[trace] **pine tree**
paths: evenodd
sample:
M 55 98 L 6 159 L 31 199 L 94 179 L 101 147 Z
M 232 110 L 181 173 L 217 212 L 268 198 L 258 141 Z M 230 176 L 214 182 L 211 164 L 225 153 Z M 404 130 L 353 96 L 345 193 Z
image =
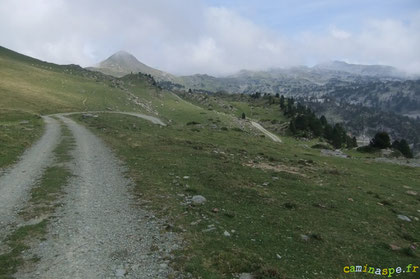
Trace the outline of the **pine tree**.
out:
M 323 126 L 326 126 L 328 123 L 326 118 L 323 114 L 320 118 L 320 120 Z
M 280 100 L 280 108 L 283 109 L 285 108 L 285 99 L 283 95 L 281 95 Z
M 400 149 L 399 149 L 404 156 L 408 158 L 413 158 L 413 154 L 406 140 L 404 139 L 403 138 L 400 142 Z
M 318 137 L 322 135 L 323 131 L 323 127 L 320 120 L 318 118 L 317 119 L 315 115 L 311 114 L 309 118 L 309 126 L 315 137 Z
M 332 126 L 327 123 L 324 128 L 324 136 L 327 140 L 332 141 L 333 135 L 333 130 Z
M 294 120 L 293 119 L 290 121 L 289 128 L 292 133 L 292 134 L 296 134 L 297 131 L 296 128 Z
M 393 148 L 400 151 L 406 158 L 413 158 L 413 154 L 406 140 L 404 139 L 400 140 L 402 141 L 395 140 L 392 144 L 392 148 Z
M 307 129 L 309 124 L 307 119 L 306 117 L 302 115 L 298 115 L 295 119 L 295 124 L 296 130 L 300 130 L 303 131 Z
M 243 112 L 241 116 L 242 119 L 246 119 L 246 116 L 244 112 Z
M 342 146 L 343 141 L 342 140 L 342 135 L 340 130 L 336 124 L 332 131 L 332 137 L 331 142 L 333 146 L 337 149 L 341 148 Z
M 370 146 L 376 148 L 383 149 L 391 147 L 390 138 L 387 132 L 378 132 L 370 142 Z
M 354 136 L 353 135 L 352 142 L 352 147 L 357 147 L 358 146 L 356 137 Z

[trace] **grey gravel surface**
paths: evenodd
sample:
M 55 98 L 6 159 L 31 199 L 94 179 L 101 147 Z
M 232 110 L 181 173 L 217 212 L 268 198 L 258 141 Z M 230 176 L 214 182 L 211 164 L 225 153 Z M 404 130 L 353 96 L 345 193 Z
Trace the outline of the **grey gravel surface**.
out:
M 161 120 L 159 118 L 148 115 L 147 115 L 140 113 L 132 112 L 112 111 L 86 111 L 84 112 L 76 112 L 64 113 L 54 114 L 52 115 L 61 116 L 67 116 L 77 114 L 84 114 L 88 113 L 92 114 L 105 113 L 120 114 L 129 115 L 144 119 L 149 121 L 153 123 L 153 124 L 157 124 L 162 126 L 166 126 L 166 124 Z
M 52 153 L 59 141 L 60 137 L 60 127 L 59 122 L 50 117 L 44 116 L 44 120 L 46 124 L 45 133 L 34 145 L 24 152 L 17 164 L 6 170 L 0 177 L 0 241 L 4 237 L 9 230 L 11 226 L 15 224 L 17 212 L 24 206 L 27 199 L 29 190 L 42 175 L 45 168 L 51 164 L 53 159 Z
M 32 248 L 28 253 L 37 255 L 40 259 L 34 271 L 21 271 L 16 274 L 17 278 L 168 278 L 171 271 L 168 265 L 170 257 L 170 251 L 177 248 L 176 236 L 171 233 L 161 233 L 163 223 L 152 216 L 146 211 L 139 208 L 131 193 L 134 184 L 124 176 L 125 169 L 122 164 L 105 145 L 102 141 L 88 130 L 74 121 L 63 116 L 58 116 L 69 128 L 75 138 L 75 148 L 72 153 L 74 159 L 70 166 L 74 175 L 65 189 L 65 193 L 61 201 L 63 205 L 57 209 L 56 218 L 52 219 L 45 240 L 36 247 Z
M 258 123 L 253 121 L 251 121 L 252 126 L 253 126 L 259 130 L 264 134 L 274 141 L 274 142 L 278 142 L 280 143 L 282 142 L 280 138 L 276 135 L 270 132 L 263 127 Z

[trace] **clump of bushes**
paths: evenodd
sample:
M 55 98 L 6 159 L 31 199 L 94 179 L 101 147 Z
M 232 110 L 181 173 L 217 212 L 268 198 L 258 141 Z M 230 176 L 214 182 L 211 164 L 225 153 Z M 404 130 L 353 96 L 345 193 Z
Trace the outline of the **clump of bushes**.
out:
M 371 153 L 376 152 L 382 149 L 392 148 L 395 151 L 394 154 L 401 154 L 407 158 L 413 158 L 413 153 L 409 146 L 407 141 L 405 139 L 395 140 L 391 145 L 391 139 L 387 132 L 381 132 L 375 133 L 375 135 L 371 140 L 369 145 L 361 147 L 356 150 L 363 152 L 367 152 Z

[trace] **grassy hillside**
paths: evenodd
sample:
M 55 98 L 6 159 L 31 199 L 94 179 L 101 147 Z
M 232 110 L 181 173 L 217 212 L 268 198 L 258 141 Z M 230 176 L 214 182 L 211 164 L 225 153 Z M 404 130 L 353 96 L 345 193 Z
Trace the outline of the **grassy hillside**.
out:
M 230 278 L 241 273 L 252 273 L 258 278 L 348 278 L 342 269 L 349 265 L 367 265 L 381 268 L 404 267 L 418 262 L 418 252 L 420 225 L 420 197 L 411 193 L 420 191 L 420 169 L 376 162 L 374 157 L 351 150 L 346 151 L 352 158 L 326 157 L 319 150 L 310 148 L 316 141 L 300 141 L 283 135 L 281 145 L 245 129 L 239 129 L 241 121 L 233 122 L 244 112 L 268 128 L 282 126 L 286 121 L 277 104 L 266 106 L 263 101 L 235 96 L 209 96 L 190 94 L 182 95 L 196 106 L 171 96 L 172 104 L 166 108 L 165 96 L 161 96 L 163 106 L 159 106 L 156 97 L 147 96 L 144 85 L 131 75 L 130 82 L 136 95 L 151 99 L 161 116 L 174 120 L 166 128 L 160 128 L 132 117 L 103 115 L 96 119 L 76 119 L 88 125 L 111 145 L 130 168 L 130 175 L 137 182 L 137 193 L 146 206 L 154 210 L 158 215 L 168 218 L 167 229 L 182 233 L 187 242 L 185 248 L 177 254 L 176 268 L 192 273 L 196 278 Z M 203 206 L 193 206 L 190 201 L 193 195 L 202 195 L 208 200 Z M 417 278 L 414 274 L 405 274 L 405 278 Z M 410 222 L 400 219 L 399 215 L 408 217 Z M 229 122 L 239 124 L 226 127 Z
M 321 156 L 320 151 L 305 147 L 309 143 L 283 137 L 283 144 L 277 144 L 267 139 L 233 129 L 214 128 L 214 120 L 207 120 L 198 125 L 171 125 L 161 128 L 131 117 L 110 115 L 102 115 L 96 119 L 77 119 L 88 125 L 114 148 L 130 168 L 130 175 L 137 182 L 137 194 L 143 201 L 143 205 L 156 211 L 158 215 L 168 218 L 167 229 L 182 233 L 187 242 L 184 250 L 178 252 L 176 268 L 190 272 L 197 278 L 231 278 L 235 274 L 250 272 L 260 278 L 347 278 L 343 271 L 345 265 L 367 264 L 381 268 L 403 266 L 418 263 L 418 253 L 414 247 L 420 245 L 419 197 L 410 195 L 407 191 L 420 191 L 420 169 L 389 164 L 377 163 L 366 157 L 347 159 Z M 188 202 L 193 195 L 202 195 L 208 200 L 203 206 L 195 206 Z M 398 214 L 409 217 L 411 222 L 398 219 Z M 403 278 L 415 278 L 414 274 Z
M 42 133 L 43 121 L 38 115 L 30 113 L 14 110 L 0 109 L 0 168 L 7 166 L 14 162 L 20 154 L 34 142 Z
M 42 134 L 42 122 L 38 115 L 52 114 L 62 112 L 100 110 L 116 110 L 148 113 L 154 115 L 160 115 L 165 121 L 189 121 L 190 115 L 194 115 L 197 121 L 204 117 L 199 113 L 203 110 L 183 100 L 170 92 L 159 90 L 148 77 L 140 74 L 134 75 L 129 75 L 123 79 L 119 79 L 99 73 L 89 71 L 75 65 L 58 65 L 41 61 L 0 47 L 0 125 L 3 129 L 0 139 L 1 145 L 0 150 L 2 157 L 0 161 L 0 168 L 5 166 L 16 160 L 21 153 Z M 20 121 L 31 121 L 27 130 Z
M 47 63 L 28 57 L 24 56 L 0 47 L 0 74 L 2 78 L 0 80 L 0 108 L 11 108 L 28 112 L 43 114 L 47 114 L 66 111 L 89 110 L 102 110 L 108 107 L 115 109 L 134 110 L 136 105 L 127 102 L 126 93 L 115 85 L 115 80 L 98 73 L 90 72 L 74 65 L 62 66 Z
M 74 65 L 62 66 L 44 62 L 20 54 L 4 48 L 0 47 L 0 125 L 1 129 L 0 140 L 0 168 L 8 165 L 16 160 L 18 156 L 42 134 L 43 122 L 38 115 L 69 111 L 102 110 L 107 108 L 128 110 L 132 111 L 138 109 L 137 106 L 127 101 L 126 93 L 113 85 L 116 81 L 101 74 L 92 73 Z
M 267 128 L 281 135 L 281 127 L 286 121 L 276 104 L 266 106 L 258 101 L 251 102 L 236 96 L 219 99 L 217 95 L 205 100 L 203 96 L 185 94 L 183 99 L 171 92 L 159 89 L 148 76 L 134 74 L 118 79 L 85 70 L 77 66 L 60 66 L 40 61 L 0 48 L 0 128 L 0 153 L 6 160 L 0 161 L 0 167 L 11 162 L 42 133 L 42 122 L 37 115 L 68 111 L 101 110 L 107 109 L 143 112 L 158 116 L 169 125 L 162 127 L 131 116 L 101 114 L 98 118 L 73 117 L 83 123 L 104 139 L 127 164 L 130 176 L 137 184 L 135 193 L 144 205 L 160 216 L 167 218 L 167 229 L 181 234 L 185 240 L 183 249 L 177 252 L 174 267 L 193 274 L 194 278 L 231 278 L 243 273 L 251 273 L 259 278 L 360 278 L 343 272 L 344 265 L 367 265 L 384 268 L 419 264 L 420 208 L 420 189 L 420 169 L 376 162 L 369 156 L 348 151 L 352 158 L 326 157 L 319 150 L 310 148 L 316 141 L 301 141 L 282 135 L 283 144 L 275 143 L 249 127 L 247 122 L 239 119 L 243 112 L 250 118 L 260 121 Z M 195 195 L 203 195 L 208 201 L 202 205 L 192 205 L 191 198 Z M 403 278 L 417 278 L 414 273 L 405 273 Z M 403 220 L 397 215 L 406 216 L 411 221 Z

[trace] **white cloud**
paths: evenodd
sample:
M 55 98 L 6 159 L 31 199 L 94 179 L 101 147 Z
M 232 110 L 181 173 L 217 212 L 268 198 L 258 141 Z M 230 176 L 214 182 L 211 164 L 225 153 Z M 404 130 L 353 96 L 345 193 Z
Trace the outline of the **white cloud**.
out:
M 292 37 L 284 37 L 273 30 L 263 27 L 227 8 L 206 6 L 202 1 L 190 0 L 171 1 L 167 0 L 128 0 L 124 1 L 104 0 L 85 1 L 81 0 L 0 0 L 0 45 L 46 60 L 58 63 L 76 63 L 85 66 L 94 64 L 121 49 L 131 52 L 143 62 L 157 68 L 178 74 L 190 74 L 197 73 L 220 74 L 232 73 L 241 69 L 262 69 L 274 67 L 283 67 L 305 63 L 337 59 L 352 62 L 389 64 L 413 72 L 420 72 L 420 13 L 411 17 L 407 23 L 390 19 L 384 20 L 371 20 L 363 23 L 360 31 L 346 30 L 333 23 L 322 32 L 316 34 L 303 32 Z
M 341 30 L 335 27 L 331 28 L 329 33 L 325 35 L 306 33 L 301 34 L 299 41 L 301 55 L 308 58 L 312 61 L 343 60 L 352 63 L 391 65 L 412 73 L 420 73 L 420 16 L 413 16 L 409 22 L 405 23 L 398 21 L 389 19 L 381 20 L 370 20 L 364 23 L 359 33 L 353 34 L 345 30 Z
M 347 39 L 351 37 L 351 33 L 345 31 L 337 28 L 338 27 L 332 26 L 330 30 L 330 32 L 331 36 L 337 39 Z

